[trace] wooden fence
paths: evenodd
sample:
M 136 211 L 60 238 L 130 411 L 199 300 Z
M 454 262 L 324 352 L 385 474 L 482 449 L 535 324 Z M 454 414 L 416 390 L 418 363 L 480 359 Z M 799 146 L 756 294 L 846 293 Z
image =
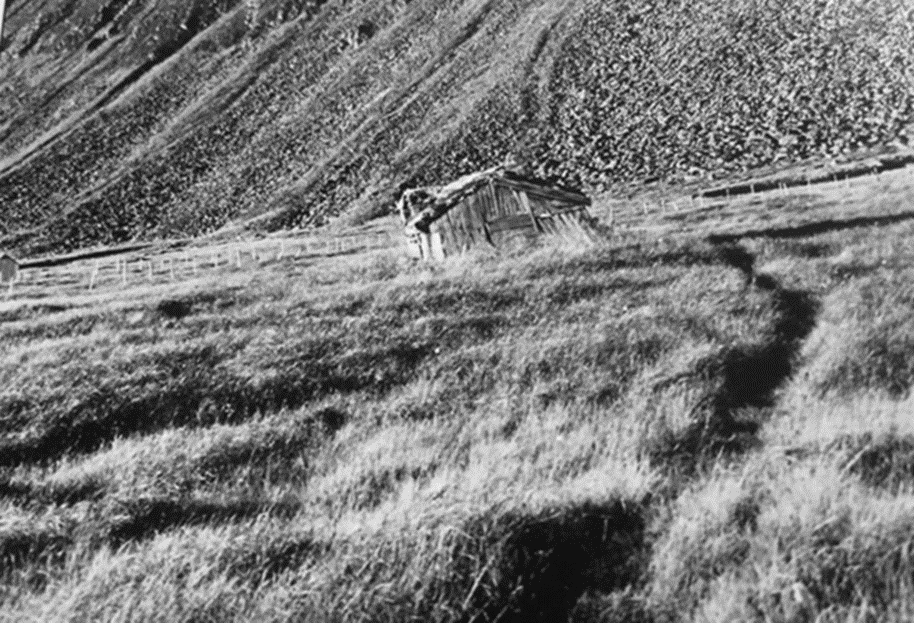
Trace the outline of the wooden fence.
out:
M 67 262 L 44 260 L 25 262 L 15 281 L 6 286 L 5 298 L 45 295 L 52 291 L 57 294 L 83 292 L 145 284 L 158 284 L 190 280 L 219 270 L 226 271 L 247 269 L 285 261 L 293 262 L 378 249 L 391 248 L 400 243 L 387 231 L 367 234 L 315 237 L 287 237 L 202 245 L 190 244 L 180 248 L 154 247 L 135 250 L 119 254 L 77 259 Z
M 830 172 L 826 174 L 816 173 L 807 176 L 800 181 L 795 177 L 782 180 L 758 180 L 717 187 L 678 197 L 659 197 L 647 195 L 630 199 L 610 201 L 602 208 L 600 216 L 612 227 L 624 227 L 644 222 L 647 217 L 680 214 L 687 218 L 688 213 L 735 206 L 742 202 L 754 202 L 762 198 L 795 197 L 805 189 L 816 192 L 839 191 L 844 192 L 870 184 L 873 180 L 891 175 L 898 179 L 914 182 L 914 167 L 905 162 L 904 166 L 886 166 L 880 169 L 870 164 L 872 173 L 866 176 L 860 174 L 858 169 Z
M 161 246 L 141 246 L 121 249 L 106 249 L 74 256 L 64 256 L 23 263 L 16 279 L 6 287 L 0 298 L 58 295 L 133 285 L 177 282 L 195 278 L 215 270 L 237 270 L 270 263 L 353 253 L 373 249 L 396 248 L 403 244 L 398 227 L 391 225 L 385 229 L 346 235 L 300 236 L 292 235 L 248 241 L 214 242 L 205 246 L 199 241 Z M 757 201 L 758 196 L 796 196 L 798 184 L 742 183 L 731 195 L 724 187 L 678 197 L 646 197 L 604 202 L 598 213 L 615 234 L 624 236 L 625 232 L 646 222 L 647 217 L 681 214 L 680 219 L 689 219 L 689 213 L 732 206 L 741 201 Z M 804 186 L 845 192 L 861 180 L 860 176 L 849 174 L 842 178 L 834 176 L 824 181 L 809 176 Z M 914 182 L 914 167 L 907 166 L 897 173 Z

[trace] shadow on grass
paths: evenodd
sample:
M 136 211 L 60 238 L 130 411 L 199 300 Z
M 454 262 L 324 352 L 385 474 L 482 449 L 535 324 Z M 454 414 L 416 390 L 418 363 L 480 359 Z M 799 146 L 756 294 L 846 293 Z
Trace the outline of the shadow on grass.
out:
M 78 541 L 85 540 L 114 548 L 152 538 L 159 534 L 187 526 L 227 524 L 266 515 L 289 519 L 299 511 L 300 505 L 296 503 L 249 500 L 213 501 L 195 499 L 143 498 L 115 503 L 102 509 L 104 518 L 83 525 L 75 532 L 63 526 L 54 526 L 48 529 L 24 530 L 0 534 L 0 579 L 19 570 L 38 567 L 43 570 L 62 565 Z M 286 570 L 298 567 L 314 554 L 327 548 L 312 541 L 288 539 L 263 550 L 244 552 L 226 561 L 226 571 L 238 578 L 259 583 L 265 581 Z M 43 572 L 25 579 L 38 590 L 44 585 L 46 578 Z
M 742 232 L 710 235 L 707 239 L 714 244 L 731 243 L 746 238 L 759 238 L 780 239 L 803 238 L 825 233 L 865 227 L 889 225 L 914 220 L 914 212 L 904 212 L 896 214 L 875 216 L 858 217 L 845 219 L 830 219 L 799 225 L 747 230 Z
M 300 504 L 277 502 L 265 503 L 259 500 L 236 500 L 216 502 L 194 499 L 148 498 L 131 500 L 117 503 L 110 511 L 118 517 L 107 526 L 106 539 L 112 546 L 117 547 L 129 542 L 144 540 L 166 531 L 182 526 L 223 523 L 244 520 L 267 514 L 279 517 L 292 517 L 300 508 Z
M 574 257 L 570 260 L 546 263 L 529 268 L 524 277 L 530 279 L 561 277 L 571 274 L 582 276 L 593 274 L 606 274 L 617 280 L 620 287 L 635 287 L 647 280 L 632 281 L 624 277 L 614 276 L 613 272 L 623 269 L 648 269 L 662 267 L 689 267 L 699 265 L 720 265 L 719 250 L 715 244 L 690 241 L 673 241 L 661 244 L 652 244 L 636 243 L 603 249 L 598 247 L 594 252 Z
M 508 623 L 565 621 L 581 596 L 588 591 L 607 593 L 633 585 L 641 579 L 646 562 L 644 508 L 638 504 L 617 501 L 603 505 L 590 504 L 555 509 L 529 515 L 519 513 L 502 516 L 482 544 L 483 548 L 499 547 L 500 551 L 495 573 L 489 576 L 498 580 L 487 586 L 478 583 L 468 598 L 467 620 L 496 621 Z M 470 526 L 467 531 L 471 534 L 479 529 Z M 490 541 L 498 539 L 497 545 Z
M 844 469 L 858 476 L 869 486 L 893 489 L 914 484 L 914 436 L 887 434 L 875 436 L 869 432 L 856 437 L 839 439 L 836 445 L 845 446 L 844 452 L 850 457 Z
M 690 474 L 706 463 L 722 455 L 740 455 L 758 444 L 759 421 L 739 417 L 742 410 L 770 408 L 774 404 L 777 390 L 786 382 L 795 369 L 796 359 L 804 341 L 815 326 L 819 305 L 808 293 L 784 288 L 771 276 L 754 272 L 754 257 L 740 247 L 723 246 L 719 249 L 720 257 L 745 275 L 748 283 L 771 294 L 777 317 L 767 336 L 759 343 L 713 355 L 699 365 L 709 377 L 721 379 L 716 389 L 694 407 L 690 419 L 692 423 L 683 430 L 662 437 L 648 450 L 655 463 L 680 473 Z
M 410 343 L 399 340 L 392 344 L 340 357 L 325 357 L 321 351 L 281 367 L 284 372 L 255 383 L 215 370 L 219 360 L 205 354 L 186 362 L 170 362 L 172 382 L 138 396 L 132 396 L 114 383 L 92 389 L 64 413 L 51 413 L 48 421 L 35 423 L 31 435 L 9 435 L 0 441 L 0 467 L 47 461 L 71 452 L 82 453 L 94 451 L 117 437 L 153 432 L 167 427 L 198 426 L 245 421 L 256 413 L 296 408 L 317 397 L 366 389 L 384 392 L 408 381 L 413 370 L 434 353 L 435 343 Z M 21 411 L 42 412 L 41 406 L 27 401 L 12 406 Z M 7 415 L 12 419 L 17 413 Z
M 53 485 L 35 485 L 30 483 L 12 480 L 7 476 L 0 476 L 0 499 L 7 499 L 28 507 L 46 505 L 68 505 L 86 501 L 100 499 L 104 493 L 104 486 L 96 482 L 82 482 L 77 484 L 61 486 Z
M 63 563 L 73 543 L 72 537 L 68 534 L 51 531 L 34 531 L 0 535 L 0 580 L 17 570 L 33 565 L 52 566 L 59 565 Z M 32 582 L 36 587 L 40 587 L 42 582 Z
M 320 397 L 364 391 L 380 396 L 411 381 L 419 368 L 440 355 L 462 347 L 492 340 L 507 328 L 531 322 L 542 314 L 542 307 L 563 307 L 621 289 L 639 290 L 664 282 L 650 279 L 647 283 L 611 275 L 602 283 L 556 284 L 534 297 L 527 288 L 512 289 L 508 294 L 477 288 L 452 288 L 412 298 L 409 303 L 393 304 L 398 327 L 368 326 L 361 341 L 345 335 L 316 336 L 287 341 L 264 361 L 238 362 L 238 357 L 253 359 L 255 355 L 242 354 L 234 358 L 210 346 L 157 354 L 150 358 L 129 362 L 140 379 L 127 384 L 118 372 L 107 372 L 105 377 L 88 379 L 63 394 L 10 397 L 0 403 L 5 422 L 0 439 L 0 467 L 49 461 L 66 454 L 92 452 L 118 437 L 149 433 L 169 427 L 198 426 L 245 421 L 255 413 L 297 408 Z M 637 260 L 638 250 L 628 253 L 643 266 L 654 266 L 654 262 L 691 262 L 697 257 L 716 262 L 711 251 L 694 252 L 684 248 L 667 258 L 661 254 L 651 260 Z M 196 312 L 198 301 L 163 300 L 157 313 L 171 319 Z M 588 270 L 604 271 L 625 262 L 610 253 L 609 263 L 597 261 Z M 239 373 L 237 363 L 247 366 Z M 264 374 L 247 374 L 263 369 Z
M 299 568 L 311 561 L 330 553 L 330 548 L 328 544 L 307 536 L 288 536 L 261 548 L 253 548 L 234 553 L 228 559 L 223 568 L 226 574 L 243 582 L 254 589 L 262 585 L 269 584 L 282 574 Z

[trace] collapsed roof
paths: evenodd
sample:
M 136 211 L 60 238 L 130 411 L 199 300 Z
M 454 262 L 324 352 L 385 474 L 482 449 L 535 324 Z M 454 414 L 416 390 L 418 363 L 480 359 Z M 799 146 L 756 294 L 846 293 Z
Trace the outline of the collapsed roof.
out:
M 404 192 L 398 204 L 398 209 L 406 225 L 424 231 L 428 229 L 429 224 L 437 220 L 465 198 L 487 184 L 500 182 L 512 186 L 522 187 L 543 195 L 552 196 L 572 205 L 589 206 L 591 202 L 590 198 L 579 192 L 525 174 L 518 170 L 504 166 L 499 166 L 464 176 L 444 186 L 430 186 L 411 189 Z

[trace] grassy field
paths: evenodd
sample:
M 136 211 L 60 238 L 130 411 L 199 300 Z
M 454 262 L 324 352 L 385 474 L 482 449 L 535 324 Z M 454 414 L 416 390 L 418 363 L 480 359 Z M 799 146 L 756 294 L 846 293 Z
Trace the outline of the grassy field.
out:
M 910 557 L 914 519 L 914 428 L 911 423 L 914 343 L 910 201 L 914 180 L 905 171 L 889 176 L 741 199 L 674 212 L 603 202 L 596 210 L 615 214 L 619 226 L 611 240 L 585 248 L 546 243 L 529 253 L 475 253 L 437 265 L 413 264 L 393 248 L 285 257 L 265 263 L 221 266 L 181 280 L 107 286 L 101 291 L 38 282 L 0 304 L 0 619 L 12 621 L 737 621 L 907 621 L 914 615 L 914 569 Z

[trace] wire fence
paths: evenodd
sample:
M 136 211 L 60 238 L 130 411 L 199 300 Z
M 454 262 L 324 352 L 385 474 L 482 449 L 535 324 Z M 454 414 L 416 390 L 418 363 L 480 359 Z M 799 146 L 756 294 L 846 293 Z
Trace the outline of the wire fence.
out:
M 390 232 L 378 232 L 369 234 L 333 236 L 265 239 L 169 249 L 149 250 L 86 260 L 78 260 L 62 265 L 20 269 L 13 280 L 3 286 L 5 299 L 45 295 L 52 292 L 59 294 L 96 291 L 148 284 L 176 283 L 206 276 L 217 271 L 247 270 L 275 263 L 301 261 L 393 247 L 399 243 Z
M 899 169 L 887 170 L 876 170 L 869 176 L 838 172 L 831 173 L 824 177 L 820 174 L 808 177 L 803 180 L 792 180 L 773 183 L 769 180 L 760 180 L 716 189 L 708 197 L 709 191 L 676 197 L 659 197 L 645 196 L 609 202 L 602 215 L 608 224 L 614 227 L 640 223 L 652 216 L 686 215 L 691 212 L 697 213 L 766 200 L 798 198 L 805 189 L 811 193 L 844 192 L 865 188 L 869 189 L 873 181 L 883 178 L 902 180 L 907 184 L 914 183 L 914 166 L 909 165 Z
M 58 266 L 21 269 L 10 283 L 0 284 L 0 297 L 7 299 L 93 291 L 147 284 L 177 283 L 218 271 L 242 270 L 271 263 L 348 254 L 374 249 L 395 248 L 403 244 L 395 227 L 387 230 L 344 235 L 294 236 L 218 243 L 202 246 L 190 245 L 180 248 L 163 248 L 133 252 L 91 260 L 78 260 Z M 761 190 L 750 182 L 740 185 L 745 191 L 731 194 L 724 188 L 717 190 L 712 198 L 700 193 L 677 197 L 646 197 L 609 201 L 602 208 L 600 216 L 615 234 L 623 235 L 628 228 L 645 223 L 651 217 L 677 215 L 688 219 L 688 214 L 737 206 L 740 202 L 781 197 L 795 197 L 803 184 L 793 183 L 765 184 Z M 811 189 L 847 192 L 860 183 L 870 183 L 872 179 L 855 176 L 835 177 L 824 182 L 807 179 L 805 186 Z M 914 183 L 914 166 L 906 166 L 899 174 L 908 182 Z

